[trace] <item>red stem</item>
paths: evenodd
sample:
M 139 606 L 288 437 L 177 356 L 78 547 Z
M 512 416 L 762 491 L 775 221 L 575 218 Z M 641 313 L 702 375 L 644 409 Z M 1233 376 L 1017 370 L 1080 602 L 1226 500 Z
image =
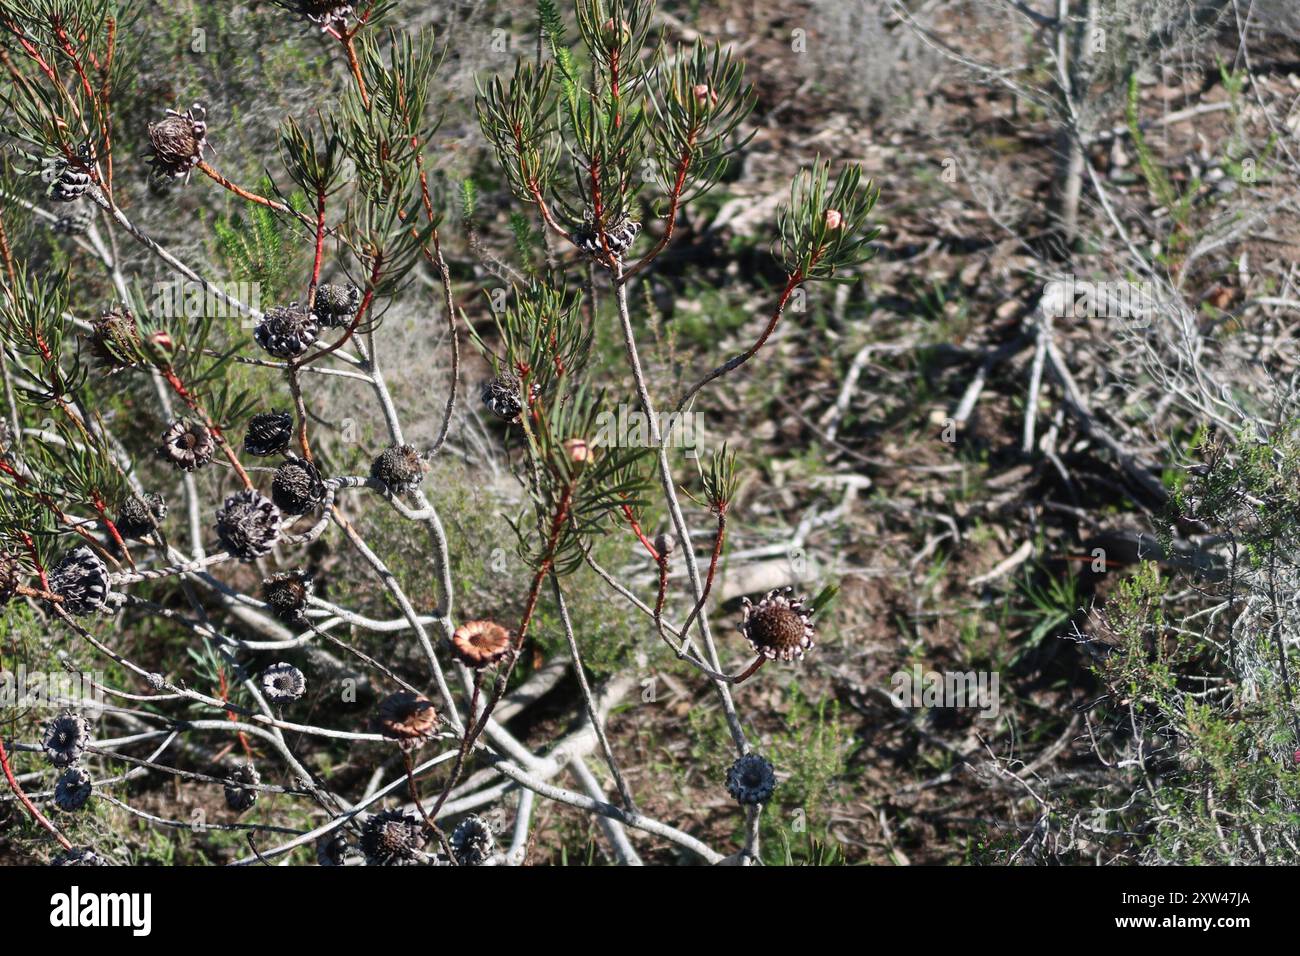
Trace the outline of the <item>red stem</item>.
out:
M 317 209 L 314 262 L 308 298 L 309 309 L 314 305 L 315 294 L 323 264 L 323 250 L 325 234 L 325 224 L 326 196 L 323 188 L 319 188 L 317 195 Z
M 693 386 L 682 398 L 677 405 L 678 411 L 682 410 L 693 395 L 710 382 L 744 364 L 762 348 L 779 323 L 789 299 L 797 287 L 803 283 L 805 274 L 801 268 L 789 277 L 771 317 L 762 333 L 756 342 L 742 354 L 733 358 L 723 365 L 717 367 Z M 820 249 L 811 259 L 809 266 L 814 265 L 820 255 Z
M 718 515 L 717 530 L 709 568 L 700 598 L 683 625 L 681 634 L 684 641 L 689 641 L 689 630 L 696 617 L 700 614 L 708 599 L 714 580 L 725 538 L 726 526 L 726 505 L 719 506 Z
M 106 57 L 102 69 L 103 78 L 100 95 L 103 111 L 101 127 L 105 143 L 105 167 L 106 171 L 104 187 L 111 201 L 112 195 L 113 172 L 112 153 L 111 103 L 110 95 L 111 87 L 111 69 L 115 53 L 116 20 L 110 16 L 107 21 Z
M 105 503 L 96 491 L 91 502 L 110 536 L 134 571 L 135 565 L 132 557 L 114 522 L 107 517 Z
M 40 811 L 30 800 L 17 782 L 9 763 L 7 752 L 2 739 L 0 739 L 0 766 L 11 790 L 30 816 L 53 836 L 65 850 L 72 850 L 72 844 Z
M 481 717 L 472 726 L 468 726 L 462 740 L 461 753 L 467 755 L 484 729 L 507 686 L 527 636 L 528 630 L 538 602 L 543 581 L 551 569 L 561 533 L 568 519 L 572 499 L 573 483 L 569 482 L 564 489 L 552 520 L 546 552 L 534 575 L 518 631 L 514 639 L 512 651 L 504 671 L 498 675 L 491 697 L 485 706 Z M 455 771 L 449 779 L 432 812 L 434 817 L 458 782 L 459 772 Z M 466 716 L 473 721 L 473 710 Z M 464 761 L 458 758 L 458 766 Z
M 652 559 L 658 563 L 660 560 L 660 556 L 657 550 L 649 540 L 638 523 L 630 506 L 625 504 L 622 507 L 623 512 L 628 521 L 630 526 Z
M 624 272 L 623 281 L 645 269 L 666 247 L 673 236 L 686 178 L 691 162 L 696 134 L 693 130 L 688 138 L 684 152 L 678 164 L 676 178 L 670 197 L 670 207 L 665 222 L 665 232 L 653 249 L 629 269 Z
M 219 185 L 246 200 L 282 213 L 295 214 L 293 210 L 281 203 L 251 192 L 235 184 L 224 177 L 205 161 L 200 160 L 196 168 Z
M 56 27 L 55 34 L 59 40 L 62 48 L 69 58 L 82 85 L 83 91 L 92 105 L 97 103 L 88 78 L 80 61 L 65 32 L 62 27 Z

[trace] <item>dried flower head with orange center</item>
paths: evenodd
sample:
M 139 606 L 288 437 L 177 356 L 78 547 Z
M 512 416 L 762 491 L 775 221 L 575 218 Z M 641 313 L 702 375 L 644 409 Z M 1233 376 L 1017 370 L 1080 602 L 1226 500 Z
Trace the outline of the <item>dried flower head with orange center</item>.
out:
M 407 691 L 400 691 L 386 697 L 378 707 L 375 723 L 378 731 L 386 737 L 399 741 L 405 747 L 413 747 L 432 736 L 438 721 L 437 714 L 432 703 L 426 697 Z
M 511 635 L 504 627 L 491 621 L 480 620 L 467 622 L 458 627 L 451 638 L 452 648 L 457 658 L 471 668 L 479 669 L 491 666 L 506 657 L 510 652 L 512 645 Z

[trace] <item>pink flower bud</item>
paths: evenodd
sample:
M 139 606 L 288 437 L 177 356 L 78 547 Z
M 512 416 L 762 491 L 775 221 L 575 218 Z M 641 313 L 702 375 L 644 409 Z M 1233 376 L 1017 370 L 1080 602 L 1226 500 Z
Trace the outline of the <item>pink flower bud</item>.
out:
M 584 464 L 591 460 L 593 453 L 588 443 L 584 439 L 574 438 L 565 441 L 563 445 L 572 463 L 576 465 Z
M 717 105 L 719 98 L 717 93 L 710 88 L 707 84 L 697 84 L 693 89 L 693 94 L 698 102 L 703 103 L 707 100 L 710 105 Z
M 825 213 L 824 221 L 827 231 L 836 231 L 840 229 L 843 223 L 843 217 L 839 210 L 833 209 L 828 209 Z

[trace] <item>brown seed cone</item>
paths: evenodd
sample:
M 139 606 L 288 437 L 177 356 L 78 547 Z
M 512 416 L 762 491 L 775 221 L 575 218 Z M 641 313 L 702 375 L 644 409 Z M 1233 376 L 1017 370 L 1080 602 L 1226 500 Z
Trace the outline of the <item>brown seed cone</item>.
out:
M 406 691 L 400 691 L 386 697 L 378 707 L 375 723 L 378 731 L 386 737 L 406 743 L 413 744 L 429 738 L 437 727 L 438 718 L 434 706 L 426 697 Z
M 280 535 L 282 519 L 279 509 L 269 500 L 254 489 L 246 489 L 229 496 L 217 514 L 216 531 L 223 547 L 241 561 L 251 561 L 270 553 Z
M 513 648 L 511 634 L 503 627 L 491 621 L 481 620 L 467 622 L 458 627 L 451 638 L 452 649 L 458 659 L 469 667 L 476 669 L 485 668 L 505 658 Z
M 102 312 L 97 321 L 93 323 L 89 339 L 93 356 L 108 370 L 119 370 L 135 364 L 141 360 L 142 346 L 137 323 L 131 311 L 123 307 L 116 307 Z
M 791 601 L 788 596 L 790 589 L 773 589 L 755 606 L 745 599 L 741 630 L 756 652 L 769 659 L 789 661 L 801 658 L 805 651 L 813 647 L 815 632 L 811 617 L 802 600 Z
M 305 620 L 304 610 L 313 590 L 313 582 L 310 576 L 301 571 L 293 571 L 275 575 L 263 581 L 263 596 L 277 618 L 285 623 L 300 624 Z
M 204 111 L 197 104 L 184 114 L 169 110 L 161 121 L 148 127 L 148 136 L 152 153 L 150 161 L 157 175 L 176 178 L 187 175 L 202 160 L 202 153 L 206 140 L 207 125 L 203 120 Z
M 429 467 L 413 446 L 404 444 L 388 448 L 372 462 L 371 476 L 383 482 L 392 494 L 400 496 L 415 490 L 422 481 Z
M 216 449 L 216 442 L 210 430 L 200 422 L 182 418 L 172 423 L 164 433 L 162 446 L 158 449 L 161 456 L 171 461 L 175 467 L 185 471 L 193 471 L 211 461 Z

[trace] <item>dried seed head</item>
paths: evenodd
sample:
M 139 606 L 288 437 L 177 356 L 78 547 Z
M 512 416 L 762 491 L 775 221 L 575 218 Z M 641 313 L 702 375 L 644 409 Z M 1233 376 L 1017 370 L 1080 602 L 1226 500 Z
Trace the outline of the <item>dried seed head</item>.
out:
M 93 220 L 91 210 L 82 206 L 73 209 L 57 218 L 50 226 L 51 230 L 59 235 L 76 236 L 86 234 Z
M 56 783 L 54 798 L 57 806 L 64 811 L 75 812 L 84 807 L 93 791 L 93 782 L 90 774 L 82 768 L 70 767 L 61 775 Z
M 137 322 L 130 310 L 123 307 L 114 307 L 102 312 L 98 320 L 93 323 L 89 337 L 92 353 L 99 362 L 110 370 L 119 370 L 137 364 L 141 358 L 141 341 Z
M 49 590 L 62 598 L 60 606 L 70 614 L 78 616 L 90 614 L 104 607 L 109 593 L 108 570 L 101 558 L 87 545 L 79 545 L 67 553 L 47 575 Z
M 132 494 L 123 501 L 114 524 L 119 534 L 125 539 L 141 540 L 153 533 L 165 518 L 168 512 L 164 498 L 160 494 L 149 493 L 144 495 Z
M 637 221 L 625 216 L 606 223 L 605 232 L 605 244 L 602 244 L 597 224 L 594 220 L 590 220 L 569 234 L 571 241 L 591 257 L 600 260 L 605 259 L 605 245 L 615 257 L 621 258 L 632 244 L 641 229 L 641 224 Z
M 52 181 L 48 194 L 51 200 L 64 203 L 77 201 L 88 191 L 92 183 L 90 171 L 95 161 L 95 153 L 92 143 L 83 143 L 76 150 L 76 163 L 70 163 L 63 155 L 53 161 L 45 178 Z
M 252 808 L 258 799 L 257 787 L 261 782 L 260 775 L 251 762 L 244 762 L 236 765 L 228 777 L 224 786 L 224 795 L 228 808 L 237 813 L 242 813 Z
M 293 434 L 294 418 L 287 412 L 269 412 L 253 416 L 249 423 L 244 442 L 245 451 L 257 457 L 267 457 L 283 452 L 288 446 Z
M 313 590 L 312 578 L 302 571 L 293 571 L 275 575 L 263 581 L 263 596 L 275 616 L 284 623 L 299 624 L 305 620 L 304 610 Z
M 176 178 L 189 175 L 202 159 L 202 152 L 206 144 L 207 127 L 204 108 L 197 103 L 184 113 L 168 109 L 163 121 L 148 126 L 148 136 L 152 153 L 150 163 L 156 176 Z
M 326 495 L 325 486 L 315 465 L 306 459 L 292 458 L 277 469 L 272 482 L 272 500 L 284 515 L 303 515 L 324 502 Z
M 481 620 L 466 622 L 456 629 L 451 639 L 453 652 L 460 661 L 472 668 L 479 669 L 491 666 L 506 657 L 512 649 L 512 639 L 510 633 L 503 627 L 491 621 Z
M 523 407 L 520 399 L 521 381 L 518 376 L 511 372 L 507 372 L 484 383 L 480 391 L 481 402 L 497 417 L 507 422 L 517 422 Z M 538 390 L 535 384 L 532 390 L 535 398 Z
M 75 764 L 83 755 L 90 740 L 90 723 L 84 716 L 70 711 L 64 711 L 46 723 L 42 735 L 41 743 L 47 757 L 55 767 L 64 768 Z
M 477 815 L 470 815 L 463 819 L 453 831 L 449 841 L 457 863 L 463 866 L 475 866 L 482 865 L 491 857 L 494 847 L 494 836 L 491 828 L 487 822 Z
M 269 554 L 279 536 L 281 527 L 281 514 L 274 504 L 254 489 L 245 489 L 227 498 L 223 506 L 217 513 L 216 530 L 223 547 L 239 560 L 250 561 Z
M 824 222 L 826 230 L 831 231 L 837 231 L 843 226 L 843 217 L 840 211 L 832 208 L 825 211 Z
M 272 356 L 284 359 L 294 359 L 303 355 L 319 336 L 319 323 L 316 315 L 299 306 L 297 302 L 293 302 L 288 306 L 268 309 L 254 328 L 254 336 L 259 346 Z
M 0 551 L 0 607 L 5 606 L 13 597 L 21 581 L 18 562 L 16 558 L 8 552 Z
M 744 599 L 743 619 L 740 629 L 757 653 L 769 659 L 792 660 L 802 658 L 804 652 L 814 646 L 815 628 L 803 599 L 792 601 L 788 598 L 792 588 L 772 589 L 756 606 Z
M 276 4 L 319 25 L 323 31 L 333 26 L 342 26 L 354 12 L 352 4 L 341 0 L 276 0 Z
M 433 704 L 426 697 L 406 691 L 398 691 L 385 698 L 379 705 L 375 722 L 378 732 L 407 746 L 414 747 L 431 736 L 436 728 L 438 720 Z
M 319 839 L 316 844 L 317 860 L 320 866 L 352 866 L 365 865 L 365 856 L 358 847 L 350 843 L 343 832 L 337 830 Z
M 388 448 L 372 462 L 371 476 L 384 483 L 393 495 L 404 495 L 414 490 L 421 482 L 429 467 L 427 462 L 421 458 L 415 448 L 409 445 L 401 445 Z
M 776 784 L 776 780 L 772 764 L 766 758 L 754 753 L 749 753 L 741 757 L 729 768 L 726 778 L 726 787 L 731 796 L 740 803 L 744 805 L 767 803 L 773 794 Z
M 414 814 L 394 809 L 369 816 L 364 824 L 360 844 L 369 865 L 399 865 L 418 859 L 419 852 L 426 843 L 425 828 L 422 820 Z
M 193 471 L 207 464 L 213 457 L 216 447 L 215 439 L 209 429 L 199 422 L 183 418 L 172 423 L 164 433 L 159 453 L 177 468 L 184 471 Z
M 360 306 L 361 292 L 357 286 L 350 284 L 346 285 L 322 284 L 317 288 L 312 309 L 322 327 L 329 328 L 347 327 Z
M 263 692 L 269 701 L 276 704 L 285 704 L 293 702 L 301 698 L 306 691 L 306 682 L 303 673 L 291 664 L 281 662 L 267 668 L 262 674 L 260 680 Z

